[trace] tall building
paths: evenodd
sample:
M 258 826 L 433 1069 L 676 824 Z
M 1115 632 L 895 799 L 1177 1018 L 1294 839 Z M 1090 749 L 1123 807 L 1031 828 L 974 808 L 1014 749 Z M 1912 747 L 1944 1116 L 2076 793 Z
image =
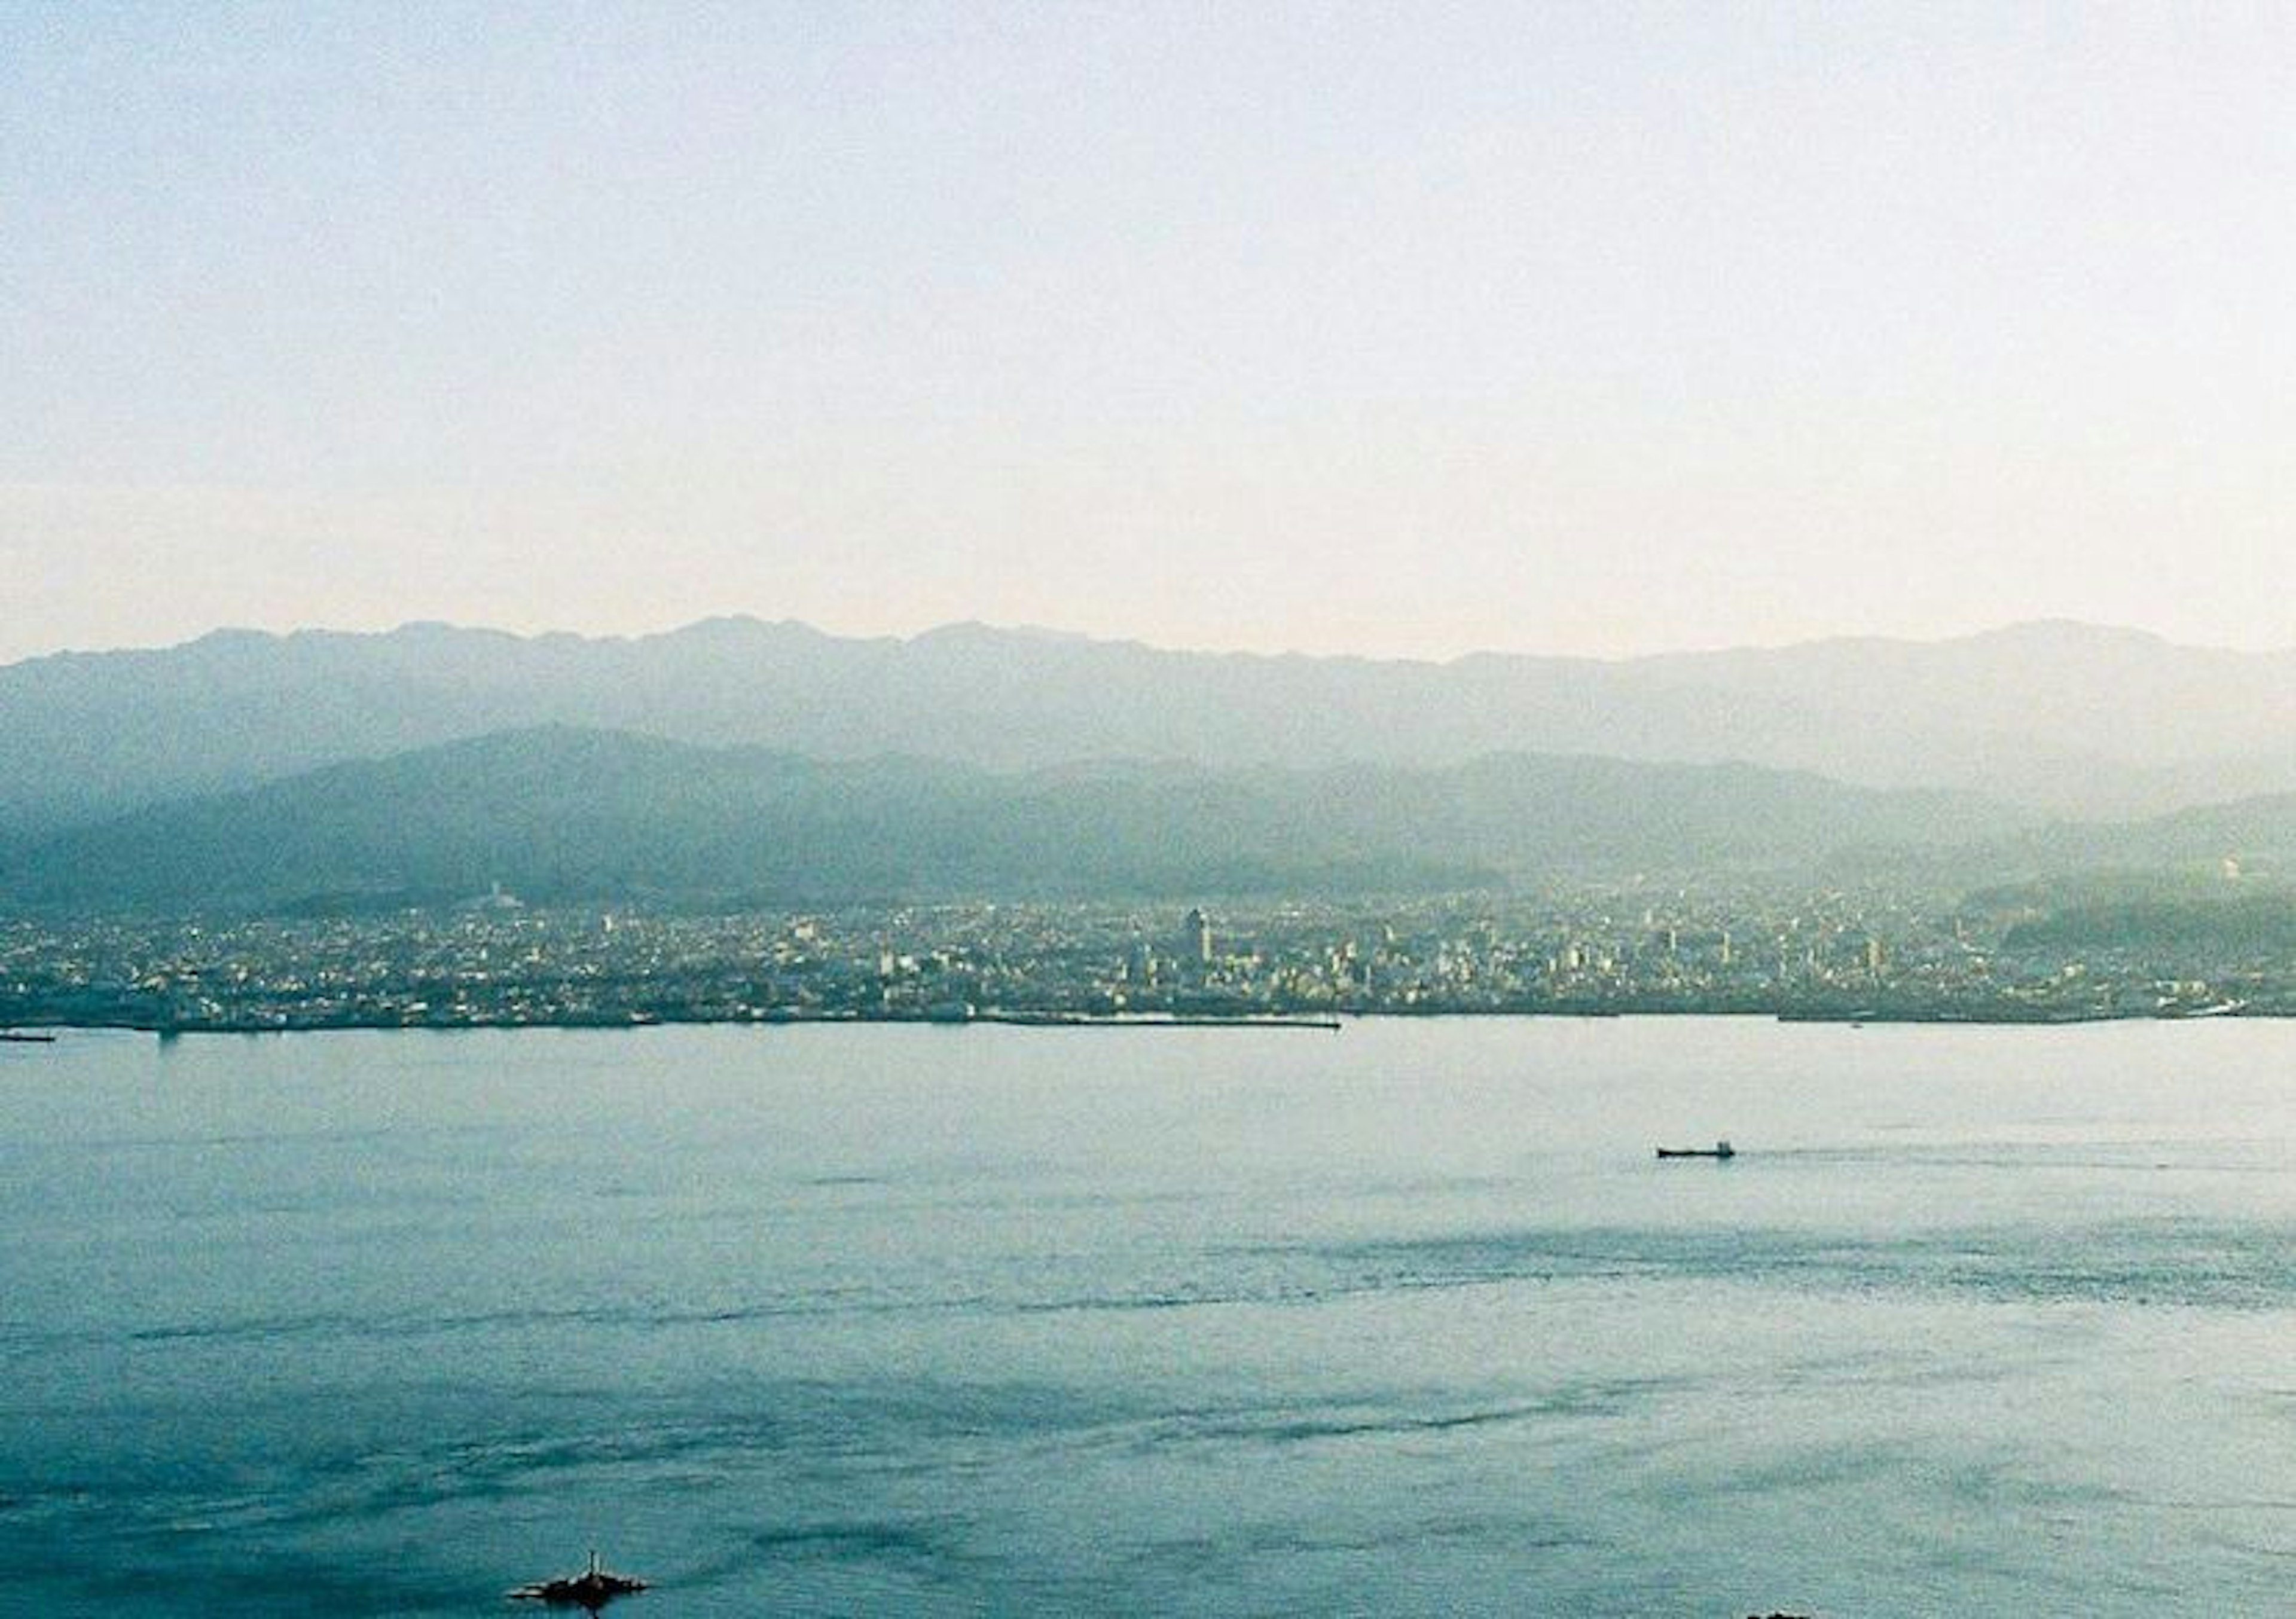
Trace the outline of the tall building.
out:
M 1177 953 L 1184 961 L 1198 966 L 1208 966 L 1212 959 L 1212 940 L 1209 920 L 1201 908 L 1192 908 L 1184 920 Z

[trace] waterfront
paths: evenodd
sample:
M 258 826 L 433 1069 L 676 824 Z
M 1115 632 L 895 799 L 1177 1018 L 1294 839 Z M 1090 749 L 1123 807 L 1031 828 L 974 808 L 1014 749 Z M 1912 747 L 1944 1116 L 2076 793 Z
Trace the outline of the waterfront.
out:
M 502 892 L 463 905 L 274 916 L 164 914 L 0 919 L 0 1026 L 109 1026 L 183 1034 L 397 1028 L 625 1027 L 659 1023 L 1287 1020 L 1370 1015 L 1739 1015 L 1870 1022 L 2064 1023 L 2119 1018 L 2296 1016 L 2296 912 L 2268 890 L 2226 889 L 2203 904 L 2043 914 L 2018 895 L 1985 902 L 1888 887 L 1854 891 L 1743 879 L 1676 888 L 1647 882 L 1567 884 L 1535 892 L 1247 904 L 1232 912 L 1126 903 L 857 904 L 830 911 L 529 908 Z
M 590 1544 L 658 1587 L 618 1612 L 646 1616 L 783 1613 L 2228 1614 L 2275 1608 L 2296 1536 L 2296 1405 L 2284 1353 L 2296 1306 L 2296 1026 L 2249 1020 L 2046 1028 L 1856 1028 L 1739 1018 L 1351 1021 L 1338 1038 L 1269 1031 L 796 1026 L 155 1040 L 100 1033 L 0 1051 L 0 1550 L 28 1612 L 490 1614 L 507 1587 L 576 1565 Z M 1653 1144 L 1728 1134 L 1736 1162 L 1658 1165 Z

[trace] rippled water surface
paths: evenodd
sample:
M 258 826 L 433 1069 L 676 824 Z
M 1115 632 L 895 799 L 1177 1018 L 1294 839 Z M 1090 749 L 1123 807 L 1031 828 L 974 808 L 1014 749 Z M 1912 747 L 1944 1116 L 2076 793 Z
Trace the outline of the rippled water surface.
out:
M 2030 1029 L 1832 1027 L 1688 1019 L 1376 1021 L 1341 1032 L 849 1027 L 184 1039 L 86 1034 L 0 1051 L 0 1610 L 29 1614 L 504 1614 L 506 1587 L 578 1565 L 588 1546 L 657 1582 L 628 1616 L 775 1614 L 2238 1615 L 2286 1613 L 2296 1581 L 2296 1026 L 2244 1022 Z M 1737 1161 L 1658 1164 L 1651 1147 L 1726 1135 Z

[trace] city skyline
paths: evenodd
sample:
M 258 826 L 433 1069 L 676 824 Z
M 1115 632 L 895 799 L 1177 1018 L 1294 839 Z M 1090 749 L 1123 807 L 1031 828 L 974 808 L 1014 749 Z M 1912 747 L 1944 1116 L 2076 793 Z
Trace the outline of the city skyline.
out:
M 1926 640 L 2056 617 L 2248 649 L 2296 646 L 2296 561 L 2284 461 L 2296 233 L 2278 202 L 2295 176 L 2296 29 L 2284 18 L 1891 6 L 1528 9 L 1471 4 L 1401 13 L 774 8 L 75 9 L 14 1 L 0 20 L 0 571 L 12 585 L 0 662 L 52 650 L 172 643 L 222 626 L 380 629 L 414 619 L 631 634 L 733 612 L 880 635 L 975 619 L 1192 648 L 1445 658 L 1480 650 L 1605 656 L 1871 634 Z

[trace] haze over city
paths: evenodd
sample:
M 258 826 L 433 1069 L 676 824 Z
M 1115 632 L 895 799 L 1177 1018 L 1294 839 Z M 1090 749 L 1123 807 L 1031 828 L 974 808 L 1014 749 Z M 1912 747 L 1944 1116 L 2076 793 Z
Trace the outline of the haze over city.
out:
M 0 657 L 176 642 L 223 625 L 381 628 L 412 619 L 627 634 L 735 611 L 877 635 L 977 617 L 1190 647 L 1448 657 L 1479 649 L 1616 655 L 1858 633 L 1936 638 L 2046 616 L 2140 627 L 2202 645 L 2296 646 L 2296 550 L 2288 540 L 2295 55 L 2285 13 L 1888 5 L 1312 8 L 59 6 L 17 2 L 0 24 Z
M 483 1614 L 1013 1615 L 2241 1615 L 2285 1612 L 2296 1532 L 2296 8 L 1898 0 L 0 0 L 0 1579 L 45 1619 Z

